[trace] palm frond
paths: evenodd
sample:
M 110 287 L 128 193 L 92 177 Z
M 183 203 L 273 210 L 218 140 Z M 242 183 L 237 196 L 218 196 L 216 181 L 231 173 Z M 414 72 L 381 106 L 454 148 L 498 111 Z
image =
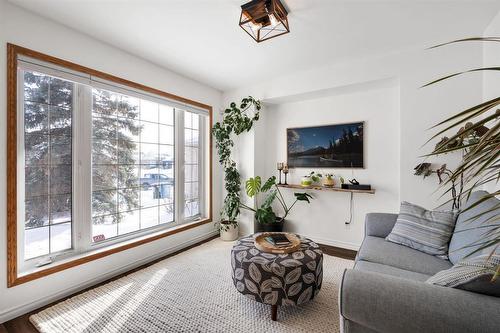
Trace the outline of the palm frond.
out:
M 491 42 L 500 42 L 500 37 L 471 37 L 469 38 L 465 38 L 439 44 L 427 48 L 428 50 L 445 46 L 456 43 L 458 43 L 470 41 L 474 41 Z
M 500 67 L 486 67 L 482 68 L 477 68 L 451 74 L 441 78 L 437 79 L 426 84 L 420 87 L 423 88 L 429 86 L 448 79 L 454 77 L 469 73 L 484 71 L 500 71 Z
M 430 129 L 437 127 L 461 117 L 463 117 L 471 113 L 473 113 L 481 109 L 486 108 L 490 109 L 500 104 L 500 97 L 499 97 L 492 99 L 475 106 L 471 107 L 452 116 L 446 119 L 431 127 Z

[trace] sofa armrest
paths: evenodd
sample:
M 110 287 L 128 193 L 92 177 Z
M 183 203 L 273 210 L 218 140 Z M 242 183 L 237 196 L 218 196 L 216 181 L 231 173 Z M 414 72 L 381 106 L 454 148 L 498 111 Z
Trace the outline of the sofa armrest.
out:
M 424 283 L 373 272 L 354 270 L 345 270 L 342 282 L 340 300 L 340 312 L 343 317 L 378 332 L 404 332 L 408 333 L 427 332 L 497 332 L 500 325 L 500 316 L 498 312 L 500 305 L 500 298 L 470 292 L 451 288 L 432 285 Z
M 367 213 L 365 220 L 365 236 L 373 236 L 385 238 L 389 235 L 393 228 L 399 214 L 381 213 Z

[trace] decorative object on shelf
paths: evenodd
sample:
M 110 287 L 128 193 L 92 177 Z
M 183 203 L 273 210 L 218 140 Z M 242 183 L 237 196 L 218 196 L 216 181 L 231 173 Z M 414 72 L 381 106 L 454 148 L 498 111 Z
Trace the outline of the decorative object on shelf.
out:
M 280 162 L 278 162 L 277 165 L 277 169 L 279 172 L 279 180 L 278 185 L 281 185 L 282 184 L 281 179 L 282 171 L 284 167 L 284 163 Z
M 498 163 L 498 144 L 500 140 L 500 112 L 498 108 L 500 104 L 500 96 L 459 112 L 435 125 L 433 128 L 442 127 L 439 131 L 430 138 L 427 142 L 439 137 L 452 129 L 458 129 L 458 132 L 450 137 L 443 137 L 428 156 L 434 156 L 455 151 L 461 151 L 464 155 L 459 164 L 452 172 L 446 180 L 439 185 L 445 188 L 458 182 L 462 183 L 466 190 L 458 194 L 458 202 L 468 197 L 473 191 L 498 181 L 500 177 L 500 163 Z M 499 68 L 490 66 L 451 74 L 428 83 L 424 87 L 470 72 L 489 71 L 497 72 Z M 477 251 L 484 251 L 492 254 L 500 245 L 499 228 L 495 231 L 497 236 L 491 241 L 481 243 Z M 454 41 L 438 45 L 433 48 L 461 42 L 476 41 L 491 43 L 500 43 L 500 37 L 474 37 Z M 477 200 L 473 205 L 476 206 L 491 198 L 500 197 L 500 191 L 497 186 L 495 191 Z M 491 280 L 500 277 L 500 265 L 496 265 L 496 273 Z M 479 218 L 481 214 L 473 214 L 468 220 L 474 220 Z M 493 218 L 490 223 L 496 222 Z M 490 128 L 485 127 L 486 123 Z
M 289 206 L 288 206 L 277 185 L 275 176 L 270 177 L 262 186 L 261 176 L 257 176 L 254 178 L 249 178 L 246 182 L 245 186 L 247 195 L 251 198 L 255 198 L 255 208 L 250 207 L 240 201 L 240 207 L 248 210 L 254 212 L 254 226 L 255 232 L 272 231 L 282 231 L 284 221 L 288 214 L 298 201 L 306 201 L 308 204 L 313 197 L 306 193 L 294 193 L 295 201 Z M 278 217 L 273 210 L 272 203 L 277 199 L 283 209 L 284 213 L 282 217 Z M 265 198 L 259 206 L 258 194 L 265 194 Z
M 323 185 L 326 187 L 334 187 L 335 185 L 334 175 L 332 174 L 325 174 L 325 178 L 323 182 Z
M 261 251 L 269 253 L 280 254 L 289 253 L 297 251 L 300 247 L 300 239 L 294 234 L 288 233 L 265 232 L 258 234 L 255 238 L 254 243 L 255 247 Z M 281 247 L 274 245 L 267 240 L 267 238 L 271 237 L 281 235 L 288 239 L 288 245 Z
M 309 187 L 312 186 L 313 181 L 312 180 L 310 176 L 305 176 L 301 178 L 301 186 L 305 187 Z
M 364 139 L 363 141 L 364 122 L 357 122 L 355 123 L 297 128 L 291 128 L 287 129 L 287 162 L 290 168 L 299 167 L 310 167 L 323 168 L 327 167 L 344 168 L 351 167 L 364 168 L 363 149 Z
M 288 12 L 280 1 L 281 0 L 253 0 L 241 6 L 242 9 L 239 22 L 240 27 L 252 37 L 258 43 L 290 32 L 288 19 L 287 18 Z
M 371 185 L 367 184 L 359 184 L 359 182 L 355 182 L 357 183 L 346 184 L 342 184 L 341 187 L 343 189 L 362 190 L 371 190 Z
M 318 184 L 320 180 L 321 177 L 322 179 L 322 174 L 316 173 L 313 171 L 309 174 L 301 178 L 301 185 L 305 187 L 309 187 L 315 184 Z
M 289 169 L 287 164 L 285 164 L 283 168 L 283 172 L 285 176 L 285 178 L 284 185 L 288 185 L 287 182 L 287 174 L 289 173 Z
M 353 185 L 359 185 L 359 182 L 354 178 L 348 181 Z
M 234 143 L 232 138 L 233 134 L 239 135 L 250 130 L 254 122 L 258 120 L 261 107 L 261 102 L 250 96 L 242 99 L 239 105 L 233 102 L 230 105 L 223 113 L 223 120 L 214 124 L 212 131 L 215 141 L 220 164 L 222 165 L 225 175 L 224 179 L 225 183 L 224 187 L 227 193 L 224 199 L 223 207 L 220 216 L 222 223 L 218 223 L 221 233 L 230 233 L 230 235 L 224 235 L 224 240 L 235 236 L 232 240 L 236 239 L 238 235 L 238 225 L 236 219 L 240 213 L 239 209 L 241 180 L 236 166 L 236 162 L 231 158 L 232 149 Z

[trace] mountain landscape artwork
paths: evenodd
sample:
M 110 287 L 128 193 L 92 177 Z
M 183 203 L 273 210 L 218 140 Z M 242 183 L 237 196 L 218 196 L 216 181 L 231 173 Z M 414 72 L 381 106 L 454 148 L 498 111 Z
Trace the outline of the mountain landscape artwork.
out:
M 354 123 L 319 126 L 314 127 L 292 128 L 287 129 L 287 150 L 288 166 L 292 168 L 305 167 L 360 168 L 364 168 L 363 149 L 363 140 L 364 122 L 358 122 Z

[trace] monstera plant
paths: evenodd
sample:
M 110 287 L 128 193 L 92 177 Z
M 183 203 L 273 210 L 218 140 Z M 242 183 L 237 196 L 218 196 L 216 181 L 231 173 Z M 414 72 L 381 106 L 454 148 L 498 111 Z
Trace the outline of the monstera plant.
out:
M 255 208 L 249 206 L 241 202 L 240 203 L 240 207 L 253 212 L 255 216 L 256 226 L 255 232 L 262 231 L 281 231 L 284 220 L 298 201 L 303 201 L 310 203 L 312 196 L 307 193 L 294 193 L 295 201 L 290 205 L 287 204 L 276 183 L 276 177 L 272 176 L 263 184 L 260 176 L 248 179 L 245 184 L 246 194 L 251 198 L 255 198 Z M 283 210 L 282 216 L 277 216 L 273 209 L 272 204 L 277 199 Z M 260 196 L 264 197 L 262 201 L 260 201 Z
M 441 186 L 448 187 L 447 192 L 453 190 L 451 184 L 462 183 L 464 188 L 458 195 L 458 200 L 460 201 L 469 197 L 472 191 L 491 183 L 497 183 L 500 179 L 500 112 L 498 108 L 500 104 L 500 96 L 492 99 L 462 111 L 440 122 L 432 128 L 439 129 L 428 141 L 442 136 L 452 129 L 457 133 L 449 137 L 443 137 L 428 156 L 434 156 L 457 151 L 464 152 L 462 160 L 456 168 L 450 171 L 447 179 L 441 182 Z M 491 225 L 487 233 L 488 239 L 478 244 L 470 244 L 478 247 L 477 252 L 486 249 L 493 249 L 492 255 L 496 249 L 500 248 L 500 216 L 494 214 L 487 222 Z M 429 86 L 450 78 L 472 72 L 491 71 L 500 71 L 500 67 L 484 67 L 451 74 L 433 81 L 424 86 Z M 489 42 L 500 42 L 500 37 L 478 37 L 458 40 L 438 45 L 432 48 L 441 47 L 454 43 L 474 41 Z M 461 211 L 462 213 L 473 208 L 489 198 L 500 196 L 500 191 L 497 186 L 493 192 L 470 205 Z M 477 218 L 483 214 L 500 209 L 500 205 L 497 205 L 490 210 L 472 218 Z M 497 266 L 493 280 L 500 276 L 500 266 Z
M 212 131 L 215 141 L 220 163 L 224 170 L 225 189 L 226 193 L 221 214 L 221 220 L 219 224 L 221 231 L 228 231 L 237 228 L 237 218 L 240 212 L 240 195 L 241 181 L 239 172 L 236 163 L 231 157 L 232 149 L 234 145 L 233 136 L 238 135 L 250 131 L 255 121 L 259 120 L 259 112 L 261 108 L 261 102 L 250 96 L 245 98 L 238 104 L 232 102 L 229 107 L 223 112 L 223 120 L 214 124 Z

